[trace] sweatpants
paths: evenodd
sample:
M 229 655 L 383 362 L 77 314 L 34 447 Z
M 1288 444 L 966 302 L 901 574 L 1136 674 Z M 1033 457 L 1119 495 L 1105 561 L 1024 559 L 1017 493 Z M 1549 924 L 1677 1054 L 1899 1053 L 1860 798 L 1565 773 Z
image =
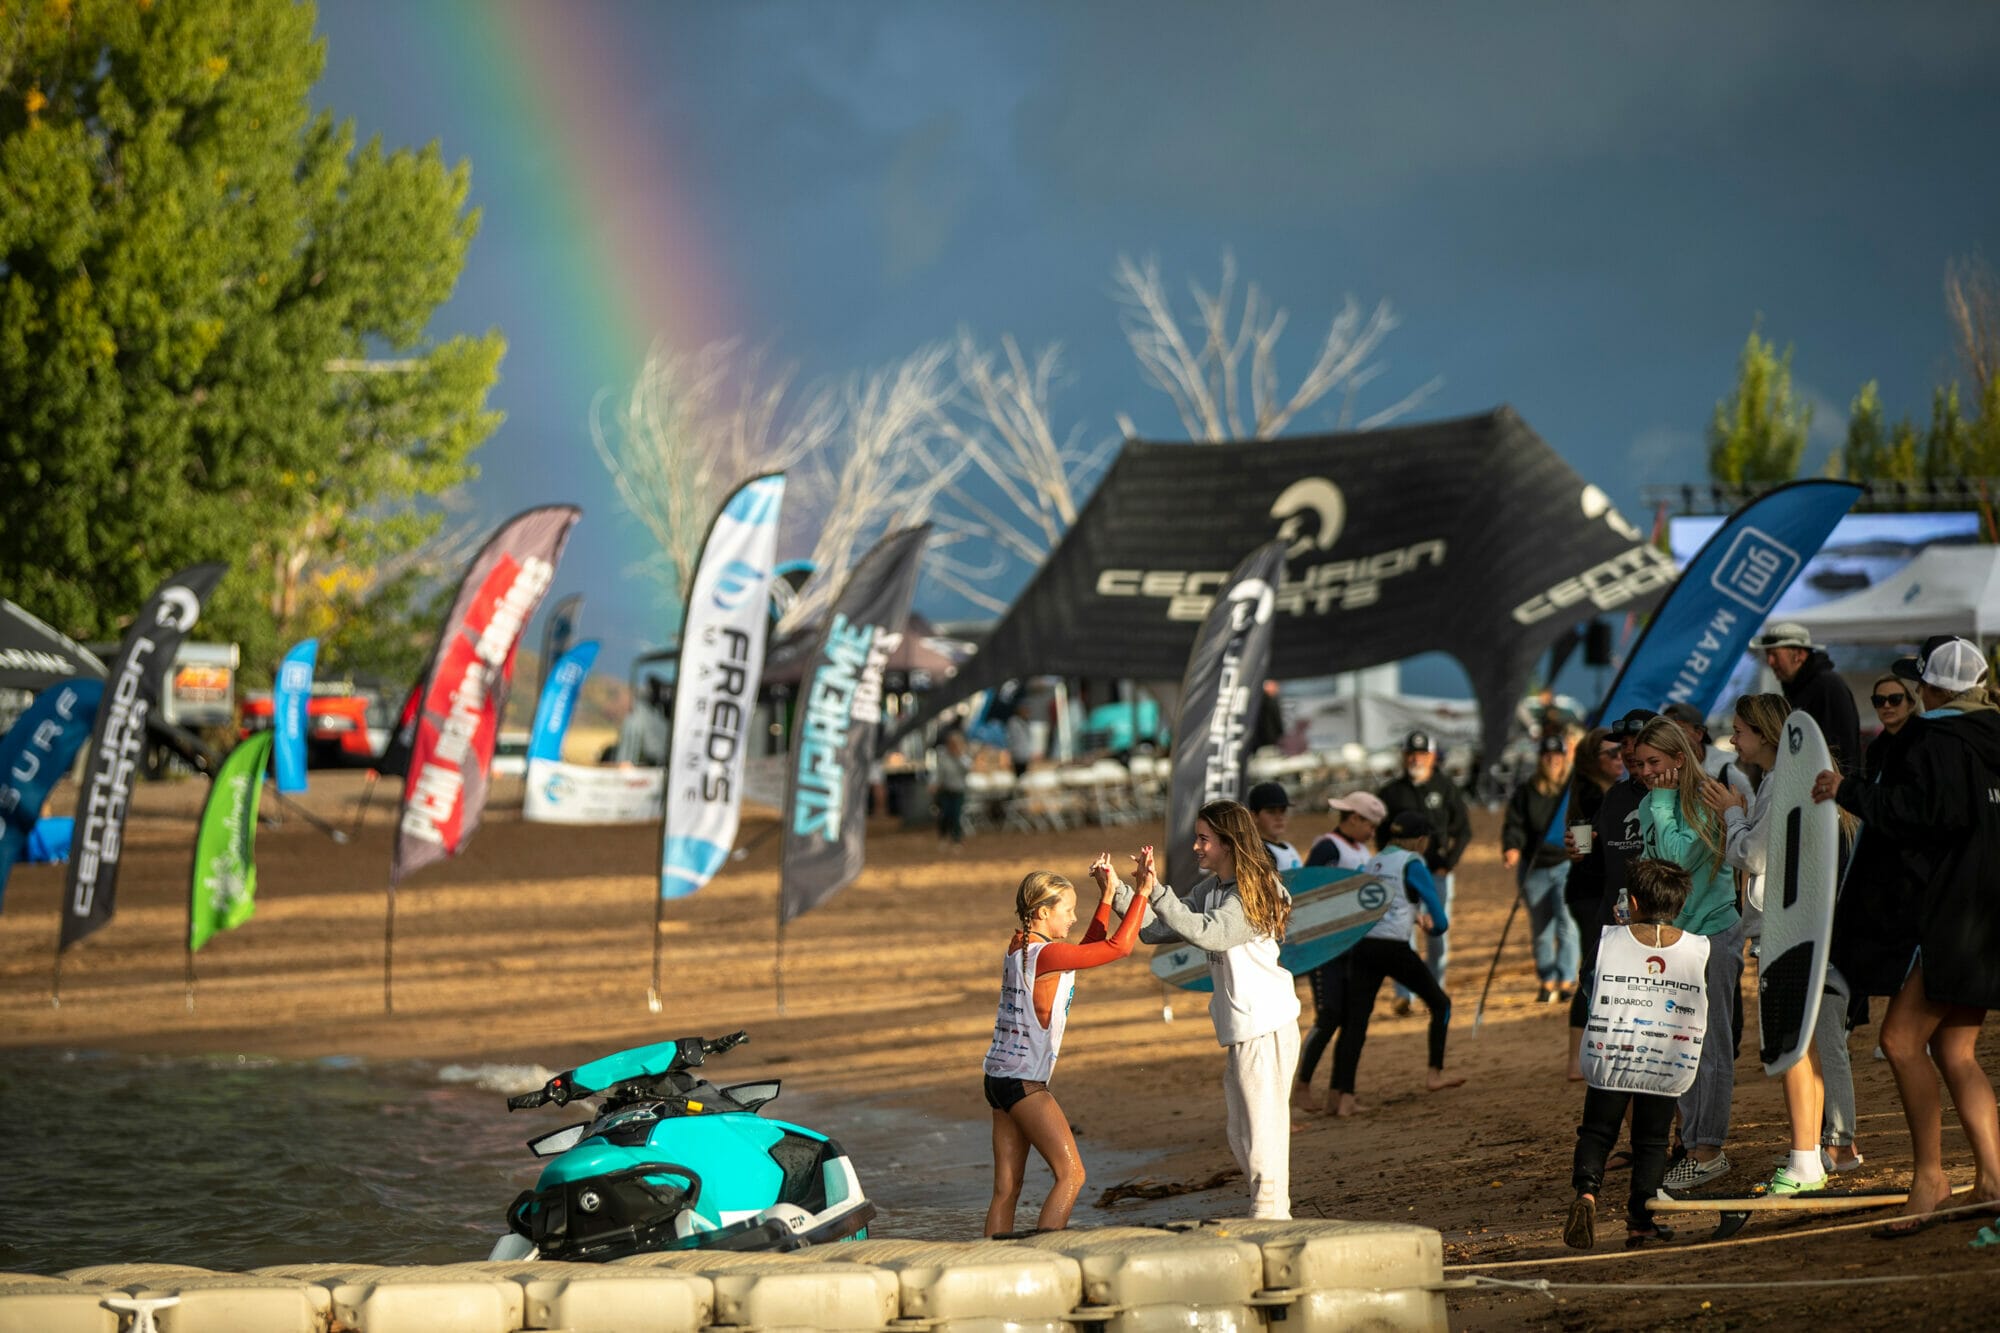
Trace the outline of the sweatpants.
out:
M 1352 951 L 1346 1019 L 1335 1045 L 1333 1087 L 1336 1092 L 1353 1093 L 1356 1085 L 1356 1073 L 1378 990 L 1384 978 L 1393 977 L 1410 988 L 1429 1010 L 1428 1063 L 1432 1069 L 1442 1069 L 1451 1010 L 1451 1000 L 1412 949 L 1400 940 L 1365 936 Z
M 1588 1087 L 1573 1160 L 1572 1183 L 1575 1190 L 1601 1199 L 1604 1167 L 1617 1141 L 1629 1103 L 1632 1117 L 1631 1134 L 1632 1175 L 1627 1204 L 1628 1228 L 1644 1231 L 1654 1226 L 1645 1204 L 1659 1189 L 1666 1174 L 1668 1137 L 1676 1105 L 1674 1098 L 1663 1094 L 1645 1094 Z
M 1703 980 L 1707 1009 L 1703 1049 L 1693 1085 L 1679 1099 L 1682 1143 L 1689 1147 L 1721 1147 L 1728 1139 L 1734 1081 L 1733 1002 L 1742 969 L 1744 927 L 1741 920 L 1708 938 L 1710 950 Z
M 1413 928 L 1411 946 L 1413 950 L 1421 948 L 1423 959 L 1437 985 L 1441 989 L 1449 954 L 1449 932 L 1428 935 L 1419 927 Z M 1448 922 L 1453 911 L 1455 900 L 1454 874 L 1448 873 L 1442 876 L 1434 876 Z M 1398 977 L 1394 992 L 1397 1000 L 1407 1000 L 1420 993 Z
M 1315 1010 L 1313 1023 L 1302 1044 L 1296 1078 L 1299 1083 L 1309 1083 L 1326 1048 L 1341 1029 L 1345 1019 L 1347 985 L 1352 951 L 1309 971 L 1307 978 Z
M 1233 1155 L 1250 1189 L 1252 1219 L 1290 1219 L 1289 1178 L 1290 1123 L 1289 1094 L 1299 1054 L 1299 1033 L 1295 1022 L 1288 1021 L 1272 1032 L 1227 1046 L 1224 1083 L 1227 1139 Z
M 1825 1095 L 1823 1113 L 1822 1145 L 1826 1147 L 1845 1147 L 1854 1145 L 1857 1128 L 1857 1116 L 1848 1038 L 1849 1033 L 1848 1014 L 1851 998 L 1847 981 L 1837 968 L 1828 965 L 1814 1037 L 1815 1047 L 1821 1061 Z

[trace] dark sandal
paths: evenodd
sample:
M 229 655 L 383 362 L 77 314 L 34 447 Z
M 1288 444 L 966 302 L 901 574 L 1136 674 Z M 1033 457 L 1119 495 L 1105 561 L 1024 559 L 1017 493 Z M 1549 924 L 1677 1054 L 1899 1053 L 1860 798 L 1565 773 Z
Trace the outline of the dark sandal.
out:
M 1634 1231 L 1629 1229 L 1624 1247 L 1628 1250 L 1636 1250 L 1650 1244 L 1671 1242 L 1675 1236 L 1674 1230 L 1668 1227 L 1656 1225 L 1645 1231 Z
M 1905 1217 L 1871 1230 L 1868 1234 L 1874 1239 L 1890 1241 L 1908 1239 L 1930 1229 L 1949 1219 L 1935 1214 L 1924 1214 L 1911 1217 Z
M 1610 1154 L 1605 1163 L 1604 1170 L 1608 1172 L 1616 1170 L 1626 1170 L 1632 1168 L 1634 1162 L 1631 1152 L 1624 1150 L 1617 1150 Z

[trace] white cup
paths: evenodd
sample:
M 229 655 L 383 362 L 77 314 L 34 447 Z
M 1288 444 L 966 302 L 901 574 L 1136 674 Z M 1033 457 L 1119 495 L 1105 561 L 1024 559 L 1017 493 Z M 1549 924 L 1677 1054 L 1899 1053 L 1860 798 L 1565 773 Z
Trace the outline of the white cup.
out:
M 1594 836 L 1594 827 L 1589 824 L 1576 824 L 1570 826 L 1569 832 L 1577 851 L 1582 854 L 1588 854 L 1592 851 Z

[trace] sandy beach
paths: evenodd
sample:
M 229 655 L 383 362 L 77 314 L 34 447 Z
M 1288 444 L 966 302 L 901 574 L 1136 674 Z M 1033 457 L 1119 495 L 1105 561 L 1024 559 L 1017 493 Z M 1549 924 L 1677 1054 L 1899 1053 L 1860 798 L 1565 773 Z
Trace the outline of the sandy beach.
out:
M 988 1036 L 1014 886 L 1028 869 L 1060 869 L 1079 882 L 1099 849 L 1123 856 L 1160 832 L 1146 825 L 1035 835 L 984 833 L 953 854 L 927 831 L 878 820 L 859 881 L 784 933 L 784 1010 L 775 990 L 777 848 L 768 811 L 745 817 L 745 855 L 696 896 L 666 905 L 664 1013 L 646 1007 L 658 832 L 649 826 L 578 830 L 522 823 L 518 783 L 498 782 L 484 825 L 463 857 L 415 875 L 398 894 L 395 1013 L 383 1013 L 383 915 L 394 794 L 380 788 L 354 841 L 338 846 L 294 813 L 260 832 L 257 917 L 199 954 L 196 1011 L 186 1009 L 184 937 L 188 870 L 201 783 L 146 783 L 136 797 L 113 924 L 65 956 L 60 1009 L 49 1002 L 61 867 L 17 867 L 0 918 L 0 1059 L 20 1061 L 54 1050 L 521 1061 L 560 1068 L 617 1048 L 680 1035 L 750 1029 L 754 1043 L 732 1061 L 731 1078 L 772 1072 L 816 1097 L 874 1097 L 929 1116 L 984 1123 L 977 1070 Z M 1469 1083 L 1438 1095 L 1423 1091 L 1423 1017 L 1392 1018 L 1384 994 L 1360 1070 L 1364 1117 L 1308 1117 L 1292 1143 L 1296 1215 L 1418 1222 L 1442 1232 L 1449 1265 L 1557 1259 L 1482 1272 L 1519 1280 L 1648 1286 L 1453 1293 L 1454 1327 L 1644 1328 L 1704 1318 L 1728 1327 L 1834 1321 L 1842 1328 L 1975 1326 L 2000 1280 L 2000 1251 L 1967 1248 L 1977 1224 L 1958 1221 L 1891 1244 L 1858 1230 L 1798 1235 L 1850 1219 L 1832 1215 L 1755 1222 L 1735 1243 L 1624 1255 L 1610 1239 L 1582 1263 L 1559 1240 L 1580 1091 L 1565 1081 L 1566 1011 L 1537 1003 L 1524 920 L 1516 920 L 1483 1025 L 1474 1032 L 1473 1011 L 1513 890 L 1498 860 L 1498 816 L 1476 813 L 1477 839 L 1460 872 L 1448 987 L 1456 1006 L 1448 1064 Z M 1158 1153 L 1156 1179 L 1202 1180 L 1231 1164 L 1223 1133 L 1221 1062 L 1201 995 L 1173 994 L 1174 1022 L 1162 1023 L 1162 990 L 1137 958 L 1081 979 L 1055 1087 L 1089 1160 L 1093 1143 Z M 1872 1058 L 1873 1026 L 1852 1035 L 1865 1167 L 1842 1185 L 1900 1188 L 1911 1159 L 1887 1065 Z M 1783 1153 L 1787 1133 L 1778 1088 L 1757 1066 L 1753 1000 L 1738 1076 L 1728 1189 L 1748 1189 Z M 321 773 L 302 804 L 326 820 L 347 825 L 364 781 L 359 773 Z M 1715 1285 L 1913 1275 L 1934 1281 L 1759 1290 Z M 1185 1197 L 1187 1216 L 1240 1214 L 1236 1185 Z M 1948 1110 L 1945 1153 L 1955 1181 L 1970 1181 L 1970 1156 Z M 1089 1226 L 1119 1219 L 1093 1203 L 1113 1180 L 1094 1175 L 1074 1221 Z M 1300 846 L 1326 827 L 1326 817 L 1301 813 L 1292 826 Z M 984 1197 L 965 1199 L 966 1237 L 976 1236 Z M 1694 1215 L 1682 1240 L 1705 1237 L 1711 1218 Z M 1981 1045 L 1991 1068 L 2000 1044 L 1989 1030 Z M 1607 1204 L 1599 1233 L 1623 1234 Z M 1031 1199 L 1047 1178 L 1030 1170 Z

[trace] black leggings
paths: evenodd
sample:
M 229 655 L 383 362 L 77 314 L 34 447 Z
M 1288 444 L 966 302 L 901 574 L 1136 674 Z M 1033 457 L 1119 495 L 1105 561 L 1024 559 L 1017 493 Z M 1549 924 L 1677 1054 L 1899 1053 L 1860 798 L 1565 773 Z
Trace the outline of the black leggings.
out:
M 940 790 L 936 794 L 938 817 L 938 832 L 941 839 L 948 839 L 953 842 L 963 842 L 963 813 L 966 797 L 965 792 Z
M 1378 990 L 1385 978 L 1399 982 L 1424 1003 L 1430 1015 L 1428 1038 L 1428 1064 L 1433 1069 L 1443 1069 L 1446 1038 L 1451 1012 L 1451 1002 L 1426 964 L 1406 942 L 1367 936 L 1352 949 L 1344 1023 L 1335 1046 L 1332 1086 L 1338 1092 L 1351 1094 L 1355 1088 L 1355 1075 Z
M 1577 927 L 1580 950 L 1578 981 L 1570 1003 L 1569 1026 L 1579 1032 L 1586 1026 L 1601 939 L 1602 924 L 1598 918 L 1600 894 L 1595 886 L 1586 886 L 1583 895 L 1571 895 L 1566 884 L 1565 903 Z
M 1627 1207 L 1628 1229 L 1647 1231 L 1654 1226 L 1645 1204 L 1660 1187 L 1666 1174 L 1668 1133 L 1676 1110 L 1676 1099 L 1665 1095 L 1612 1091 L 1587 1087 L 1573 1164 L 1572 1183 L 1577 1192 L 1600 1197 L 1605 1163 L 1617 1140 L 1629 1102 L 1632 1115 L 1631 1138 L 1632 1175 Z
M 1325 1049 L 1342 1027 L 1345 1018 L 1346 1000 L 1352 955 L 1351 951 L 1309 971 L 1307 978 L 1315 1009 L 1314 1021 L 1302 1044 L 1295 1078 L 1299 1084 L 1308 1084 Z

